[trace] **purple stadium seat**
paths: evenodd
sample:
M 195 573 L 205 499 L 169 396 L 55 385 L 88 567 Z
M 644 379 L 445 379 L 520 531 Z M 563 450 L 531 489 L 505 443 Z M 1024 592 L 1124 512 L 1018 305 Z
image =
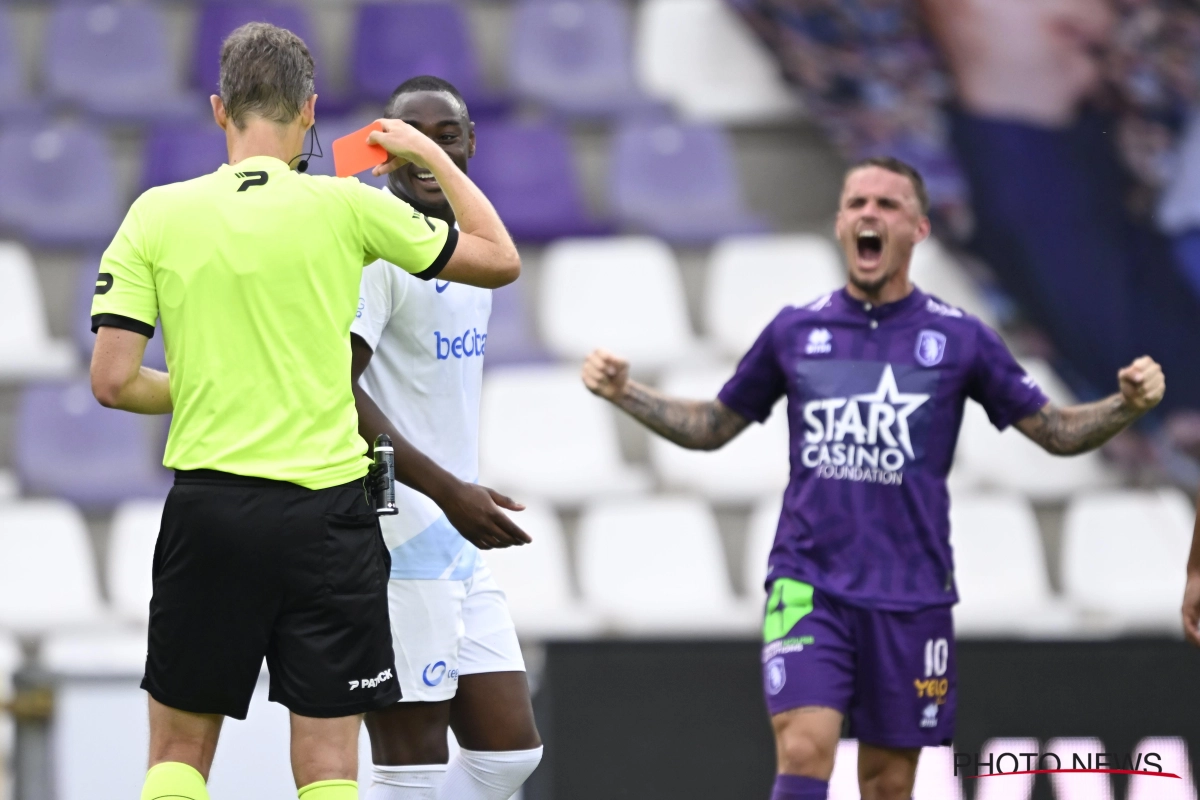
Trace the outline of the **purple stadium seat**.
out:
M 208 106 L 198 94 L 184 94 L 179 88 L 169 54 L 164 22 L 158 9 L 146 3 L 61 3 L 52 13 L 43 54 L 43 71 L 48 92 L 54 100 L 73 104 L 103 118 L 140 120 L 195 117 L 205 112 Z
M 120 217 L 114 168 L 106 139 L 94 129 L 76 125 L 50 127 L 19 126 L 6 129 L 0 136 L 0 228 L 9 229 L 37 243 L 60 246 L 106 244 L 119 225 Z
M 214 171 L 227 161 L 227 153 L 224 133 L 212 120 L 187 124 L 163 124 L 155 127 L 149 134 L 145 145 L 141 185 L 143 189 L 155 186 L 192 179 Z
M 466 99 L 475 118 L 495 115 L 506 110 L 510 103 L 487 92 L 483 86 L 480 69 L 462 8 L 456 3 L 416 1 L 399 3 L 367 3 L 359 7 L 355 29 L 352 66 L 352 80 L 360 99 L 382 105 L 398 85 L 407 79 L 421 75 L 437 76 L 454 84 Z
M 742 197 L 731 142 L 719 127 L 702 124 L 676 124 L 651 118 L 626 121 L 617 131 L 611 151 L 611 200 L 615 212 L 629 228 L 655 234 L 679 243 L 705 243 L 727 235 L 762 232 L 769 228 L 764 221 L 746 209 Z
M 626 5 L 616 0 L 522 0 L 515 9 L 510 52 L 510 74 L 515 88 L 523 95 L 567 114 L 583 116 L 607 116 L 655 106 L 655 101 L 644 96 L 637 88 L 632 70 L 630 37 L 631 21 Z
M 540 241 L 566 236 L 592 235 L 612 232 L 612 226 L 589 219 L 566 131 L 558 125 L 547 123 L 490 122 L 477 124 L 478 150 L 469 164 L 470 175 L 493 203 L 514 238 Z
M 96 254 L 86 259 L 80 270 L 76 288 L 72 313 L 72 337 L 85 362 L 90 360 L 96 336 L 91 331 L 91 308 L 95 288 L 100 256 Z M 167 370 L 161 327 L 148 342 L 143 358 L 143 365 L 158 370 Z
M 0 117 L 20 117 L 37 112 L 40 106 L 27 93 L 9 10 L 0 4 Z
M 501 365 L 544 363 L 554 361 L 553 357 L 537 337 L 526 293 L 527 282 L 518 281 L 507 286 L 494 290 L 492 296 L 492 309 L 488 327 L 488 338 L 486 348 L 485 369 Z
M 265 22 L 288 29 L 304 40 L 314 59 L 316 67 L 316 89 L 318 96 L 318 119 L 322 112 L 340 114 L 348 110 L 348 98 L 342 93 L 333 91 L 323 76 L 323 64 L 318 43 L 307 11 L 302 5 L 233 2 L 208 4 L 202 7 L 198 24 L 194 52 L 193 73 L 198 89 L 206 95 L 217 93 L 219 81 L 219 62 L 221 47 L 226 37 L 234 30 L 244 24 L 255 21 Z
M 15 465 L 24 493 L 51 495 L 65 498 L 85 508 L 104 508 L 134 497 L 164 497 L 170 487 L 170 474 L 160 466 L 166 418 L 138 415 L 101 407 L 92 395 L 87 379 L 70 383 L 32 385 L 25 389 L 18 404 L 15 435 Z

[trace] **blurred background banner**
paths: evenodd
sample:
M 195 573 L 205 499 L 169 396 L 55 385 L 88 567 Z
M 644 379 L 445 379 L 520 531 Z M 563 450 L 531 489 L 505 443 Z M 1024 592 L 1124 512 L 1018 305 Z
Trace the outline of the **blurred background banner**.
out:
M 478 153 L 469 170 L 500 211 L 522 250 L 523 279 L 494 293 L 481 421 L 481 480 L 529 504 L 521 519 L 535 544 L 488 555 L 525 644 L 548 750 L 527 798 L 670 797 L 659 781 L 681 763 L 710 766 L 693 797 L 765 796 L 773 758 L 757 657 L 766 562 L 789 469 L 783 409 L 717 453 L 688 452 L 652 437 L 582 388 L 579 360 L 597 345 L 632 359 L 636 376 L 669 393 L 711 399 L 759 332 L 783 305 L 808 303 L 845 283 L 844 265 L 831 233 L 844 168 L 860 157 L 889 153 L 917 164 L 933 195 L 934 238 L 916 248 L 912 277 L 925 290 L 997 327 L 1037 382 L 1060 404 L 1112 393 L 1118 368 L 1145 352 L 1164 364 L 1169 388 L 1161 410 L 1096 454 L 1055 460 L 1014 431 L 997 434 L 977 405 L 968 405 L 951 478 L 953 539 L 960 590 L 960 752 L 982 752 L 993 739 L 1097 741 L 1122 753 L 1159 738 L 1195 760 L 1195 656 L 1180 643 L 1178 611 L 1200 467 L 1200 50 L 1200 8 L 1184 0 L 476 0 L 222 2 L 218 0 L 0 0 L 0 521 L 0 709 L 16 698 L 23 733 L 0 711 L 0 799 L 70 800 L 82 770 L 104 768 L 116 787 L 141 781 L 143 741 L 112 734 L 144 724 L 142 670 L 152 551 L 170 475 L 160 465 L 168 422 L 99 408 L 89 390 L 90 309 L 100 255 L 132 200 L 147 188 L 212 172 L 226 156 L 209 108 L 222 37 L 249 19 L 280 23 L 304 37 L 317 57 L 318 125 L 325 143 L 374 119 L 395 85 L 431 72 L 461 87 L 477 123 Z M 282 709 L 257 698 L 248 722 L 231 726 L 218 767 L 286 788 Z M 923 760 L 917 800 L 957 797 L 943 780 L 947 750 Z M 1101 800 L 1163 800 L 1155 786 L 1114 778 Z M 1038 777 L 1030 796 L 1068 798 L 1073 787 Z M 162 368 L 171 343 L 156 333 L 146 363 Z M 312 173 L 332 174 L 330 159 L 313 159 Z

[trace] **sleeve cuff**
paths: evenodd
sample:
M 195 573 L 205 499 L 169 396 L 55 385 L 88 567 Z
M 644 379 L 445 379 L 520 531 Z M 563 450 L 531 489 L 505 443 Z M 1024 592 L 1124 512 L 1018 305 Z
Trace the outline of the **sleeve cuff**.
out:
M 436 277 L 444 269 L 451 257 L 458 243 L 459 235 L 458 229 L 450 225 L 447 232 L 447 238 L 439 254 L 430 266 L 421 272 L 412 273 L 415 277 L 425 280 L 430 280 Z
M 153 338 L 155 327 L 136 319 L 118 314 L 104 313 L 91 316 L 91 331 L 96 333 L 100 327 L 113 327 L 137 333 L 149 338 Z

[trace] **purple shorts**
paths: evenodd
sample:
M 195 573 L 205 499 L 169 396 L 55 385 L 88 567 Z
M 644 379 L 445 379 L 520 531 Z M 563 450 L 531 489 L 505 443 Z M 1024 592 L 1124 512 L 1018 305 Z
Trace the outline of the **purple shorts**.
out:
M 951 607 L 932 607 L 910 612 L 874 610 L 849 605 L 800 581 L 782 577 L 772 583 L 767 605 L 762 656 L 764 692 L 771 716 L 806 705 L 835 708 L 849 719 L 850 735 L 865 743 L 884 747 L 909 748 L 949 745 L 953 735 L 956 692 L 956 675 Z

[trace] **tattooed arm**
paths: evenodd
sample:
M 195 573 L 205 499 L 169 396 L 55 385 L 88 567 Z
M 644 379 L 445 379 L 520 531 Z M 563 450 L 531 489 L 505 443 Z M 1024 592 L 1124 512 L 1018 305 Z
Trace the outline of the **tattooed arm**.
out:
M 650 388 L 629 379 L 629 364 L 604 350 L 597 350 L 588 357 L 583 367 L 583 381 L 589 390 L 617 406 L 659 435 L 685 448 L 701 450 L 715 450 L 727 443 L 748 426 L 750 421 L 717 400 L 705 401 L 684 400 L 668 397 Z
M 1016 427 L 1029 438 L 1051 453 L 1057 455 L 1074 455 L 1092 450 L 1102 445 L 1158 404 L 1165 390 L 1165 381 L 1161 367 L 1149 357 L 1141 357 L 1118 373 L 1120 392 L 1099 401 L 1060 408 L 1050 402 L 1037 413 L 1017 422 Z

